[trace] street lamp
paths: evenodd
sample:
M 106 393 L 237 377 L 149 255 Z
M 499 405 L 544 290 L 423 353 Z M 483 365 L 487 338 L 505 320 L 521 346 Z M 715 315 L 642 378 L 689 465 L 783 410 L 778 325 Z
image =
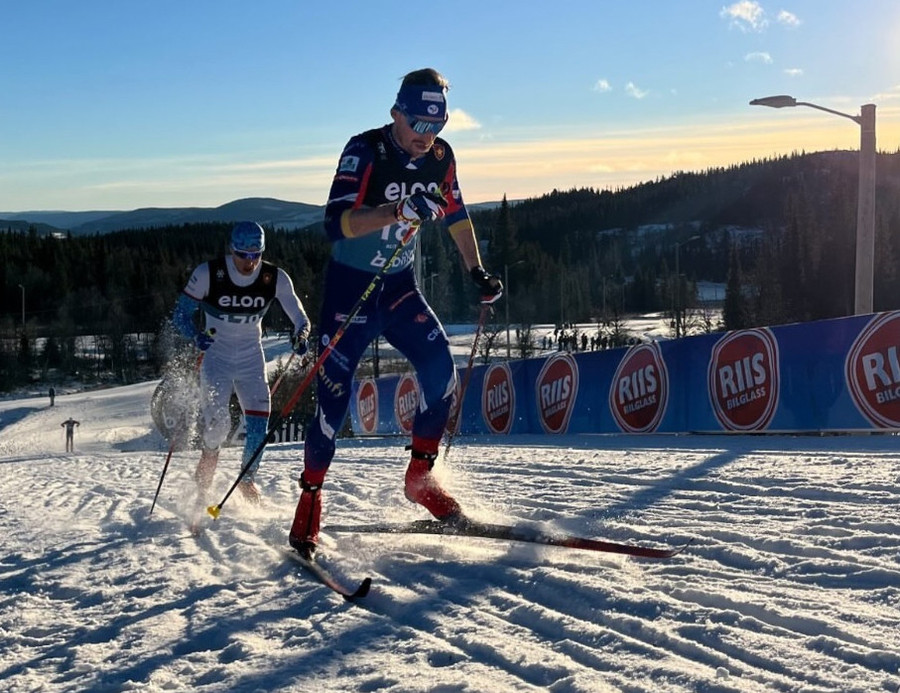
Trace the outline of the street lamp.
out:
M 859 184 L 856 244 L 855 289 L 855 314 L 871 313 L 873 309 L 875 212 L 876 132 L 876 106 L 872 104 L 861 105 L 860 115 L 855 116 L 811 103 L 798 101 L 794 97 L 787 95 L 778 95 L 751 100 L 749 105 L 759 105 L 777 108 L 800 106 L 805 106 L 850 119 L 860 126 Z
M 507 361 L 511 360 L 510 337 L 510 317 L 509 313 L 510 295 L 508 276 L 508 269 L 524 263 L 524 260 L 520 260 L 510 265 L 506 264 L 504 266 L 504 290 L 506 294 L 505 307 L 506 333 L 506 352 Z
M 25 290 L 24 285 L 20 284 L 18 285 L 21 290 L 21 319 L 23 334 L 25 330 Z
M 433 303 L 435 299 L 434 294 L 434 279 L 439 273 L 432 273 L 424 279 L 423 288 L 426 282 L 429 286 L 428 301 Z
M 682 336 L 681 319 L 681 291 L 680 268 L 680 247 L 688 244 L 700 238 L 700 235 L 694 235 L 684 241 L 675 243 L 675 273 L 676 287 L 673 293 L 673 311 L 675 319 L 675 331 L 676 339 Z

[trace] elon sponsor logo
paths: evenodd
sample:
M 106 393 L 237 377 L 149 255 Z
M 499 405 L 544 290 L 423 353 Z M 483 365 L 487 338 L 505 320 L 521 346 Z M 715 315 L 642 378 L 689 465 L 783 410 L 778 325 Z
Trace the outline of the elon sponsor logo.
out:
M 482 415 L 489 430 L 494 433 L 501 434 L 507 434 L 511 427 L 515 410 L 515 393 L 512 381 L 511 373 L 506 363 L 500 363 L 490 367 L 485 375 L 482 393 Z
M 723 428 L 736 431 L 763 430 L 769 426 L 778 402 L 780 377 L 777 341 L 771 331 L 761 328 L 730 333 L 717 342 L 711 353 L 708 369 L 708 393 L 713 410 Z
M 396 419 L 402 431 L 406 433 L 411 433 L 419 398 L 417 382 L 412 375 L 406 374 L 400 378 L 395 391 L 395 398 L 394 407 Z
M 651 432 L 657 428 L 665 412 L 668 401 L 669 386 L 667 370 L 657 343 L 638 345 L 628 350 L 617 367 L 610 386 L 609 399 L 610 410 L 622 432 L 638 433 Z
M 362 381 L 357 392 L 357 413 L 361 429 L 363 433 L 374 433 L 376 429 L 378 406 L 378 393 L 374 380 L 369 378 Z
M 897 349 L 900 344 L 900 313 L 892 312 L 873 319 L 858 336 L 849 350 L 845 365 L 845 375 L 849 391 L 858 410 L 875 426 L 893 428 L 900 426 L 900 356 Z
M 565 433 L 572 414 L 579 384 L 578 366 L 573 357 L 566 353 L 560 353 L 546 360 L 536 381 L 536 398 L 541 426 L 548 433 Z

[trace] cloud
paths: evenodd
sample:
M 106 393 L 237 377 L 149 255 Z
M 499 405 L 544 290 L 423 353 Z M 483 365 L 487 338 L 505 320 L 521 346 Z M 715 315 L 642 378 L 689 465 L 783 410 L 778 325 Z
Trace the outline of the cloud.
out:
M 744 60 L 747 62 L 758 62 L 766 64 L 771 64 L 773 60 L 770 54 L 766 52 L 752 52 L 745 55 Z
M 451 109 L 450 116 L 445 129 L 446 132 L 458 132 L 482 129 L 482 124 L 469 114 L 461 109 Z
M 760 32 L 764 30 L 768 24 L 764 10 L 761 5 L 753 0 L 740 0 L 740 1 L 723 8 L 720 13 L 721 17 L 728 19 L 730 27 L 736 27 L 743 31 L 753 31 Z
M 800 77 L 804 75 L 804 70 L 800 68 L 788 68 L 783 71 L 786 76 L 793 77 Z
M 790 12 L 782 9 L 777 16 L 777 20 L 780 24 L 791 27 L 795 27 L 801 25 L 801 20 L 797 16 Z
M 872 97 L 874 102 L 885 101 L 891 101 L 900 99 L 900 85 L 891 86 L 887 91 L 879 92 Z
M 593 86 L 592 90 L 598 92 L 608 92 L 612 90 L 610 83 L 605 79 L 599 79 Z
M 642 90 L 636 86 L 633 82 L 628 82 L 625 87 L 626 93 L 634 98 L 639 99 L 643 99 L 649 92 L 645 90 Z

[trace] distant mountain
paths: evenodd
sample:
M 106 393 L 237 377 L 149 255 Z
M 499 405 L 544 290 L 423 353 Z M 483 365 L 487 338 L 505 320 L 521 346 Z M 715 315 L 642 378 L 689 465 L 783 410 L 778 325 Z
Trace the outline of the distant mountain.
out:
M 304 228 L 322 220 L 324 206 L 284 201 L 272 198 L 247 198 L 230 202 L 215 208 L 190 207 L 186 208 L 143 208 L 126 212 L 117 211 L 113 212 L 92 211 L 86 212 L 68 212 L 62 211 L 40 212 L 0 213 L 0 229 L 6 228 L 27 229 L 29 224 L 40 224 L 68 231 L 75 235 L 84 235 L 134 229 L 153 228 L 184 224 L 219 222 L 228 223 L 246 220 L 253 220 L 267 226 L 289 230 Z
M 54 234 L 63 234 L 66 232 L 60 227 L 40 221 L 19 219 L 4 217 L 2 212 L 0 212 L 0 231 L 26 232 L 33 227 L 38 234 L 42 236 Z
M 40 227 L 44 225 L 51 227 L 55 230 L 68 230 L 90 222 L 121 213 L 117 211 L 92 211 L 80 212 L 58 211 L 26 211 L 24 212 L 0 212 L 0 228 L 9 228 L 26 230 L 30 224 Z M 10 225 L 6 222 L 17 222 Z

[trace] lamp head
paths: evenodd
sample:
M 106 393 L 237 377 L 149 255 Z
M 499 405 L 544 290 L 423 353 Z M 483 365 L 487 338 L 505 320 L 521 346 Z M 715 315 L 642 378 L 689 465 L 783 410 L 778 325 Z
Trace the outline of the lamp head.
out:
M 776 95 L 752 100 L 748 104 L 753 105 L 767 106 L 775 108 L 792 107 L 796 106 L 797 102 L 794 97 L 787 95 Z

